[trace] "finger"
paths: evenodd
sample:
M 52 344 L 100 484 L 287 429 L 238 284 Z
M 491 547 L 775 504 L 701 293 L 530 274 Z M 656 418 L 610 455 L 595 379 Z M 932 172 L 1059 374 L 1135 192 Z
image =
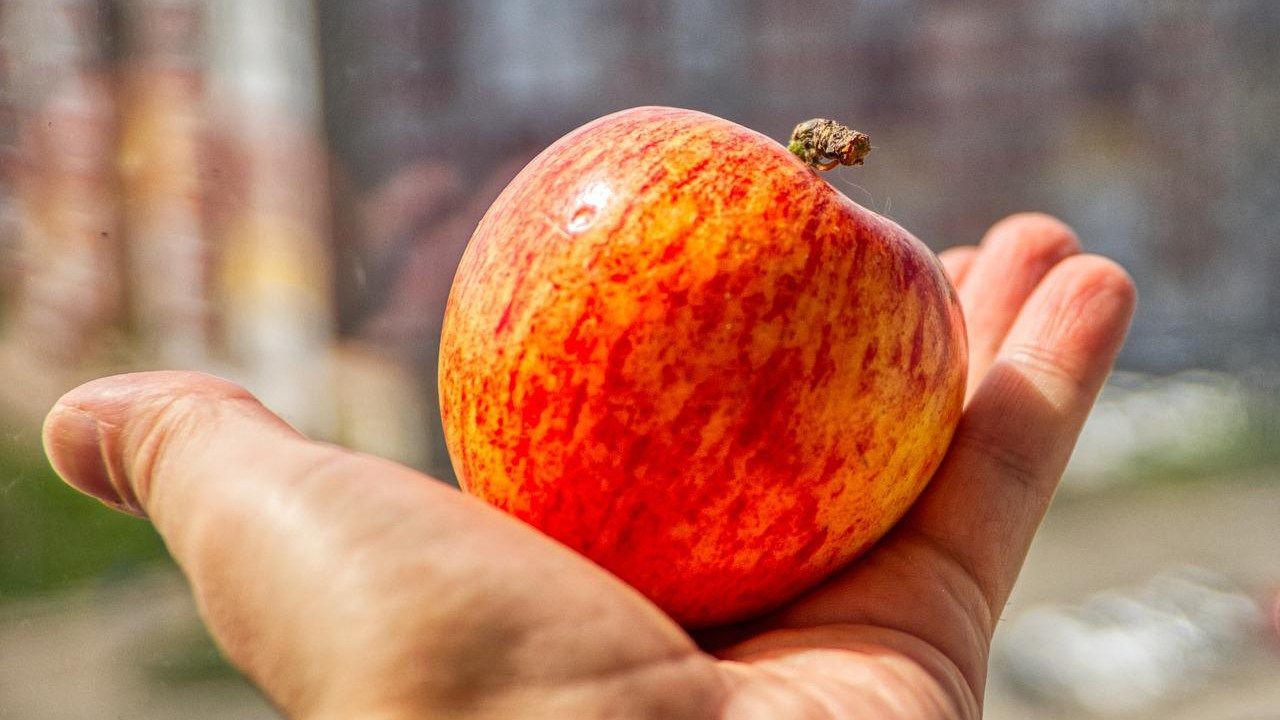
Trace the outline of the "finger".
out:
M 1111 367 L 1125 335 L 1135 304 L 1135 289 L 1129 277 L 1117 264 L 1098 256 L 1081 255 L 1059 262 L 1038 286 L 1013 324 L 995 361 L 968 406 L 941 468 L 905 523 L 907 533 L 929 543 L 960 564 L 978 583 L 995 614 L 1002 608 L 1069 457 L 1081 427 Z
M 110 504 L 150 518 L 190 582 L 204 618 L 227 656 L 293 717 L 316 717 L 340 707 L 333 716 L 378 715 L 388 697 L 469 698 L 480 688 L 491 688 L 484 702 L 502 703 L 502 692 L 554 686 L 579 687 L 585 676 L 604 675 L 693 652 L 690 640 L 646 602 L 602 570 L 502 513 L 404 467 L 307 440 L 232 383 L 192 373 L 144 373 L 96 380 L 64 396 L 46 419 L 43 441 L 55 469 L 70 484 Z M 524 672 L 514 654 L 537 651 L 541 659 L 534 672 Z M 580 644 L 583 622 L 591 622 L 593 650 Z M 549 576 L 557 580 L 531 597 L 529 587 Z M 507 637 L 536 637 L 537 644 L 505 645 Z M 432 715 L 421 707 L 406 716 Z
M 290 593 L 311 589 L 305 573 L 320 564 L 330 544 L 295 512 L 324 494 L 303 487 L 308 472 L 339 463 L 337 451 L 309 443 L 234 384 L 204 375 L 165 372 L 117 376 L 91 382 L 65 395 L 48 415 L 43 432 L 45 449 L 55 470 L 69 484 L 115 508 L 150 519 L 190 581 L 205 620 L 228 656 L 290 714 L 302 714 L 315 687 L 291 681 L 279 665 L 290 664 L 309 672 L 316 669 L 290 638 L 298 632 L 306 636 L 306 625 L 323 626 L 313 607 L 305 610 Z M 272 610 L 278 602 L 292 608 L 285 615 Z M 309 539 L 301 545 L 288 541 L 290 536 Z
M 282 439 L 291 451 L 303 438 L 283 421 L 262 408 L 250 394 L 232 383 L 210 376 L 188 373 L 164 372 L 109 377 L 85 384 L 61 398 L 47 417 L 43 431 L 44 446 L 56 471 L 68 484 L 114 508 L 145 518 L 156 509 L 156 523 L 168 530 L 163 511 L 151 504 L 152 477 L 158 473 L 159 452 L 168 445 L 181 441 L 193 442 L 207 427 L 184 418 L 189 410 L 202 403 L 217 407 L 219 414 L 232 413 L 249 419 L 253 437 L 269 442 Z M 212 489 L 187 481 L 200 475 L 200 468 L 190 467 L 175 475 L 166 495 L 181 503 L 190 492 Z M 179 538 L 186 529 L 177 524 L 172 529 Z
M 67 483 L 111 506 L 138 516 L 150 517 L 167 539 L 183 539 L 191 530 L 188 523 L 175 522 L 169 508 L 199 507 L 199 501 L 231 491 L 262 466 L 260 462 L 250 463 L 232 473 L 225 463 L 211 459 L 219 450 L 274 449 L 263 455 L 271 466 L 297 460 L 299 454 L 310 454 L 315 447 L 287 424 L 261 406 L 247 391 L 223 379 L 194 373 L 158 372 L 114 376 L 90 382 L 63 396 L 45 420 L 43 435 L 46 451 L 56 471 Z M 226 447 L 228 438 L 219 436 L 219 431 L 233 426 L 236 447 Z M 215 469 L 220 477 L 216 483 L 205 482 Z M 162 489 L 153 484 L 158 476 L 167 480 Z
M 960 288 L 978 253 L 978 247 L 969 245 L 967 246 L 955 246 L 942 251 L 938 256 L 952 284 L 956 289 Z
M 992 227 L 983 239 L 977 256 L 966 273 L 963 288 L 958 288 L 968 333 L 970 362 L 967 394 L 970 398 L 986 373 L 1024 303 L 1051 268 L 1065 258 L 1080 252 L 1078 240 L 1070 228 L 1052 217 L 1036 213 L 1023 213 L 1006 218 Z

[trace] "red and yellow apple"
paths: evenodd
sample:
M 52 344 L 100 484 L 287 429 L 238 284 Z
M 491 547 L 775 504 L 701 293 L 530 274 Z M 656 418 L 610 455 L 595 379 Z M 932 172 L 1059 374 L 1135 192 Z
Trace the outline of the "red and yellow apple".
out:
M 440 396 L 447 443 L 463 489 L 524 520 L 615 573 L 689 628 L 732 622 L 764 612 L 798 595 L 867 549 L 905 513 L 941 461 L 961 412 L 967 367 L 963 323 L 956 296 L 932 252 L 898 225 L 855 204 L 777 142 L 729 121 L 694 111 L 649 106 L 616 113 L 577 129 L 541 153 L 509 185 L 479 223 L 458 269 L 446 312 L 440 359 Z

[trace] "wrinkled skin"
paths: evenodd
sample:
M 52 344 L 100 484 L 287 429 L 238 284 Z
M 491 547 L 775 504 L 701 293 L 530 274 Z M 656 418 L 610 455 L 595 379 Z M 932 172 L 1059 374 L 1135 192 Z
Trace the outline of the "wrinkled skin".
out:
M 303 438 L 240 389 L 224 381 L 188 373 L 147 373 L 96 380 L 64 396 L 45 422 L 45 444 L 54 466 L 69 483 L 119 509 L 150 518 L 190 581 L 207 625 L 227 655 L 291 718 L 637 718 L 746 720 L 978 718 L 991 634 L 1085 418 L 1121 344 L 1135 302 L 1133 284 L 1115 263 L 1080 253 L 1070 230 L 1043 216 L 1018 216 L 996 225 L 980 246 L 953 249 L 942 256 L 964 305 L 970 344 L 969 396 L 960 426 L 932 483 L 903 521 L 867 555 L 804 597 L 751 625 L 693 638 L 610 574 L 508 516 L 408 469 Z

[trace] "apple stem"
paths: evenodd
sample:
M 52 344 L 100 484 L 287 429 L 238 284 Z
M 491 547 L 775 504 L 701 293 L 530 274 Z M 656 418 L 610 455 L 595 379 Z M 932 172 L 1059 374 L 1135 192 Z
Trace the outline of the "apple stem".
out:
M 813 119 L 797 124 L 793 132 L 787 149 L 816 170 L 829 170 L 839 165 L 861 165 L 871 150 L 870 139 L 866 134 L 851 129 L 835 121 L 827 119 Z

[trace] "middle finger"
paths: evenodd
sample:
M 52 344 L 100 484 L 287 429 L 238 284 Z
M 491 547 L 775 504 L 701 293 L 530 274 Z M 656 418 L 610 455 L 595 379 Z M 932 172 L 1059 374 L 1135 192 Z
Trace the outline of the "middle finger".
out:
M 997 223 L 986 234 L 958 292 L 964 313 L 968 335 L 970 360 L 966 398 L 970 397 L 984 378 L 1021 308 L 1036 287 L 1053 266 L 1065 258 L 1080 252 L 1080 245 L 1073 231 L 1055 218 L 1037 213 L 1024 213 L 1009 217 Z

